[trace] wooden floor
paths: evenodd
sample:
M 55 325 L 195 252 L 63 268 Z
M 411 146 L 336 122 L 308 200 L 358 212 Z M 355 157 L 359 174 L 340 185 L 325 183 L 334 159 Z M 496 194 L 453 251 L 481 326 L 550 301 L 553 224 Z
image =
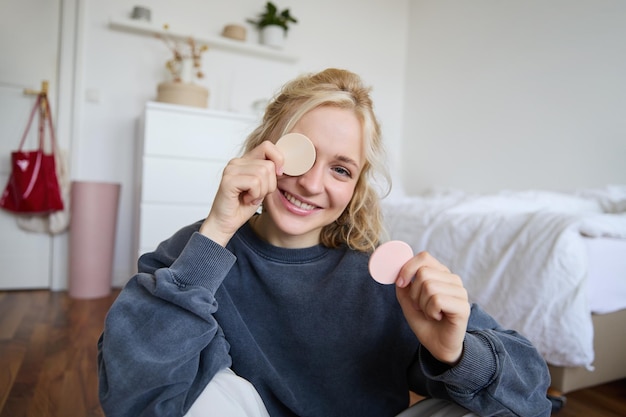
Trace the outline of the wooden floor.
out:
M 65 292 L 33 291 L 17 291 L 13 292 L 0 292 L 0 417 L 87 417 L 104 416 L 99 404 L 97 393 L 96 344 L 101 331 L 104 317 L 116 294 L 96 300 L 71 300 Z
M 117 292 L 108 297 L 94 300 L 78 300 L 69 298 L 66 292 L 32 291 L 0 292 L 0 417 L 104 417 L 98 402 L 97 393 L 96 344 L 101 331 L 104 317 Z M 566 405 L 556 416 L 561 417 L 626 417 L 626 379 L 616 382 L 568 394 Z

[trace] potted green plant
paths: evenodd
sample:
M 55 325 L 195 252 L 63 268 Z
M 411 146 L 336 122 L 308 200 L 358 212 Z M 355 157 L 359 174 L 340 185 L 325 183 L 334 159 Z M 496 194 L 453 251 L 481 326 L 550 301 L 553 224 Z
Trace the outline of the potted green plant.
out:
M 297 23 L 297 19 L 290 14 L 290 10 L 287 8 L 280 11 L 274 3 L 267 1 L 264 12 L 260 13 L 257 19 L 248 19 L 247 21 L 257 27 L 260 31 L 260 39 L 262 44 L 277 48 L 282 48 L 290 24 Z

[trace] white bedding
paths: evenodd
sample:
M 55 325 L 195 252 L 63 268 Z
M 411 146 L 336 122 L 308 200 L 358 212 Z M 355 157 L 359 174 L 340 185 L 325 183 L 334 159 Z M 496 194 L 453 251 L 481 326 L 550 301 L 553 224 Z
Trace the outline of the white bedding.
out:
M 470 194 L 459 191 L 432 192 L 424 195 L 395 197 L 383 203 L 383 207 L 389 238 L 408 242 L 415 252 L 427 250 L 463 278 L 471 300 L 478 303 L 504 326 L 518 331 L 529 338 L 548 362 L 558 366 L 592 366 L 594 355 L 588 275 L 589 264 L 588 251 L 585 241 L 586 237 L 608 237 L 626 240 L 626 186 L 619 185 L 567 194 L 541 191 L 505 192 L 489 195 Z

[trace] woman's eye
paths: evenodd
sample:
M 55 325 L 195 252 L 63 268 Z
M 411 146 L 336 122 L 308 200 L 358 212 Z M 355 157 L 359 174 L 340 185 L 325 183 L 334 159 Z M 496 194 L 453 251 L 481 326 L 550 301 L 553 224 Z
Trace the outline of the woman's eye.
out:
M 334 167 L 333 170 L 339 174 L 343 176 L 345 176 L 351 178 L 351 172 L 345 168 L 343 167 Z

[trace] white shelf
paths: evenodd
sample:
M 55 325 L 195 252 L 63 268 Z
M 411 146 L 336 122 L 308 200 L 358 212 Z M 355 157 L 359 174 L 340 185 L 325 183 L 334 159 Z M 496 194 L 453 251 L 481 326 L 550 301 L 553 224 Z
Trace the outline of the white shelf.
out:
M 166 35 L 174 39 L 181 40 L 185 40 L 191 37 L 198 43 L 207 45 L 211 48 L 226 50 L 244 54 L 260 56 L 265 58 L 289 62 L 295 62 L 298 58 L 288 53 L 265 46 L 239 41 L 217 36 L 203 35 L 198 35 L 180 32 L 170 28 L 166 31 L 162 27 L 148 22 L 128 19 L 111 19 L 109 25 L 113 29 L 128 32 L 146 35 Z

